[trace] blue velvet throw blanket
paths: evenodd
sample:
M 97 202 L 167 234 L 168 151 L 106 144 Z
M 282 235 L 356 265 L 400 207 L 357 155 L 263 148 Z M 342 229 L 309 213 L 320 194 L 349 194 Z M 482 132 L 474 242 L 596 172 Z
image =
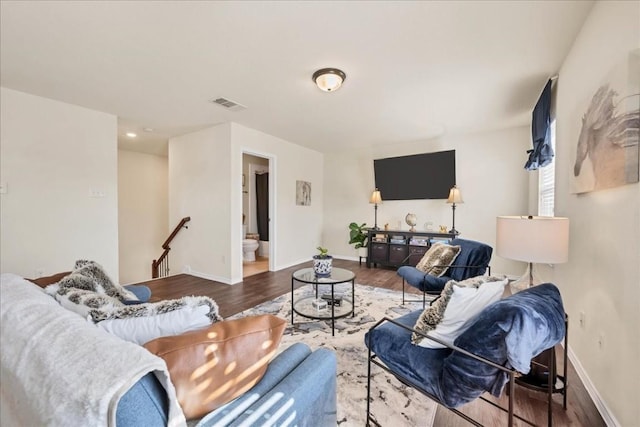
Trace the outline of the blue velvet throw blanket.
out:
M 562 340 L 565 334 L 565 313 L 559 291 L 555 285 L 547 283 L 523 291 L 494 303 L 481 312 L 466 331 L 454 341 L 454 345 L 525 374 L 529 372 L 531 359 L 546 349 L 554 346 Z M 490 366 L 472 359 L 454 351 L 444 362 L 442 376 L 442 387 L 450 404 L 456 406 L 474 399 L 486 390 L 499 397 L 508 379 L 507 375 Z
M 562 340 L 565 334 L 565 315 L 560 293 L 555 285 L 548 283 L 527 289 L 491 304 L 470 322 L 468 329 L 454 341 L 454 345 L 506 367 L 514 369 L 524 374 L 529 372 L 531 359 L 546 349 L 553 347 Z M 411 331 L 390 323 L 383 323 L 368 332 L 364 341 L 384 364 L 395 373 L 429 394 L 446 407 L 458 407 L 475 399 L 487 391 L 499 397 L 509 377 L 504 372 L 487 364 L 449 349 L 431 349 L 413 345 L 411 341 Z M 400 323 L 412 329 L 421 311 L 414 311 L 396 320 Z

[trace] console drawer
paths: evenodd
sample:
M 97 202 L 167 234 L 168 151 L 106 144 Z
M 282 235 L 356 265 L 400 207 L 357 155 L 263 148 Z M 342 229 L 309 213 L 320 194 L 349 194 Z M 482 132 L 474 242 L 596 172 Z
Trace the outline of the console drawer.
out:
M 373 242 L 375 243 L 371 243 L 371 262 L 379 262 L 383 263 L 387 262 L 388 250 L 388 245 L 385 243 L 377 243 Z
M 393 264 L 402 264 L 408 254 L 408 249 L 407 245 L 397 245 L 391 244 L 389 250 L 389 262 Z

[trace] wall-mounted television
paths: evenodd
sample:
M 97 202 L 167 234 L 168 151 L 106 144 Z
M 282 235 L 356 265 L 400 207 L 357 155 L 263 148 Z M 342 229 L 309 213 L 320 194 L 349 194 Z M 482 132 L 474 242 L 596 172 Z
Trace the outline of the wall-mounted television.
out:
M 374 159 L 375 186 L 379 189 L 383 200 L 447 199 L 451 188 L 456 184 L 455 150 L 379 159 Z

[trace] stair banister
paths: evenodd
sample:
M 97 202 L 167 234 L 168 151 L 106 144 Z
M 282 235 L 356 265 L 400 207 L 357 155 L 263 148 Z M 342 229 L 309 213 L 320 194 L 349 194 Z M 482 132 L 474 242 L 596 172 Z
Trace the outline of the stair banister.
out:
M 184 217 L 172 232 L 162 245 L 163 252 L 157 260 L 153 260 L 152 265 L 152 278 L 156 278 L 161 277 L 167 276 L 169 272 L 169 268 L 168 255 L 171 249 L 169 245 L 183 227 L 188 229 L 187 223 L 192 219 L 189 217 Z

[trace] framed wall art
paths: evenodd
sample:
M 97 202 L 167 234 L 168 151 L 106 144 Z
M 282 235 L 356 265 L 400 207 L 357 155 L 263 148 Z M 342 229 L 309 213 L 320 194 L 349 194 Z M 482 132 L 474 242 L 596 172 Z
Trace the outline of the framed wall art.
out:
M 579 123 L 580 128 L 576 142 L 575 159 L 571 180 L 571 193 L 583 193 L 639 182 L 639 168 L 640 161 L 638 149 L 640 121 L 640 49 L 631 51 L 626 60 L 616 65 L 603 80 L 602 84 L 594 90 L 588 104 L 584 110 L 581 120 L 577 117 L 575 123 Z
M 311 206 L 311 183 L 306 181 L 296 180 L 296 205 L 305 206 Z

